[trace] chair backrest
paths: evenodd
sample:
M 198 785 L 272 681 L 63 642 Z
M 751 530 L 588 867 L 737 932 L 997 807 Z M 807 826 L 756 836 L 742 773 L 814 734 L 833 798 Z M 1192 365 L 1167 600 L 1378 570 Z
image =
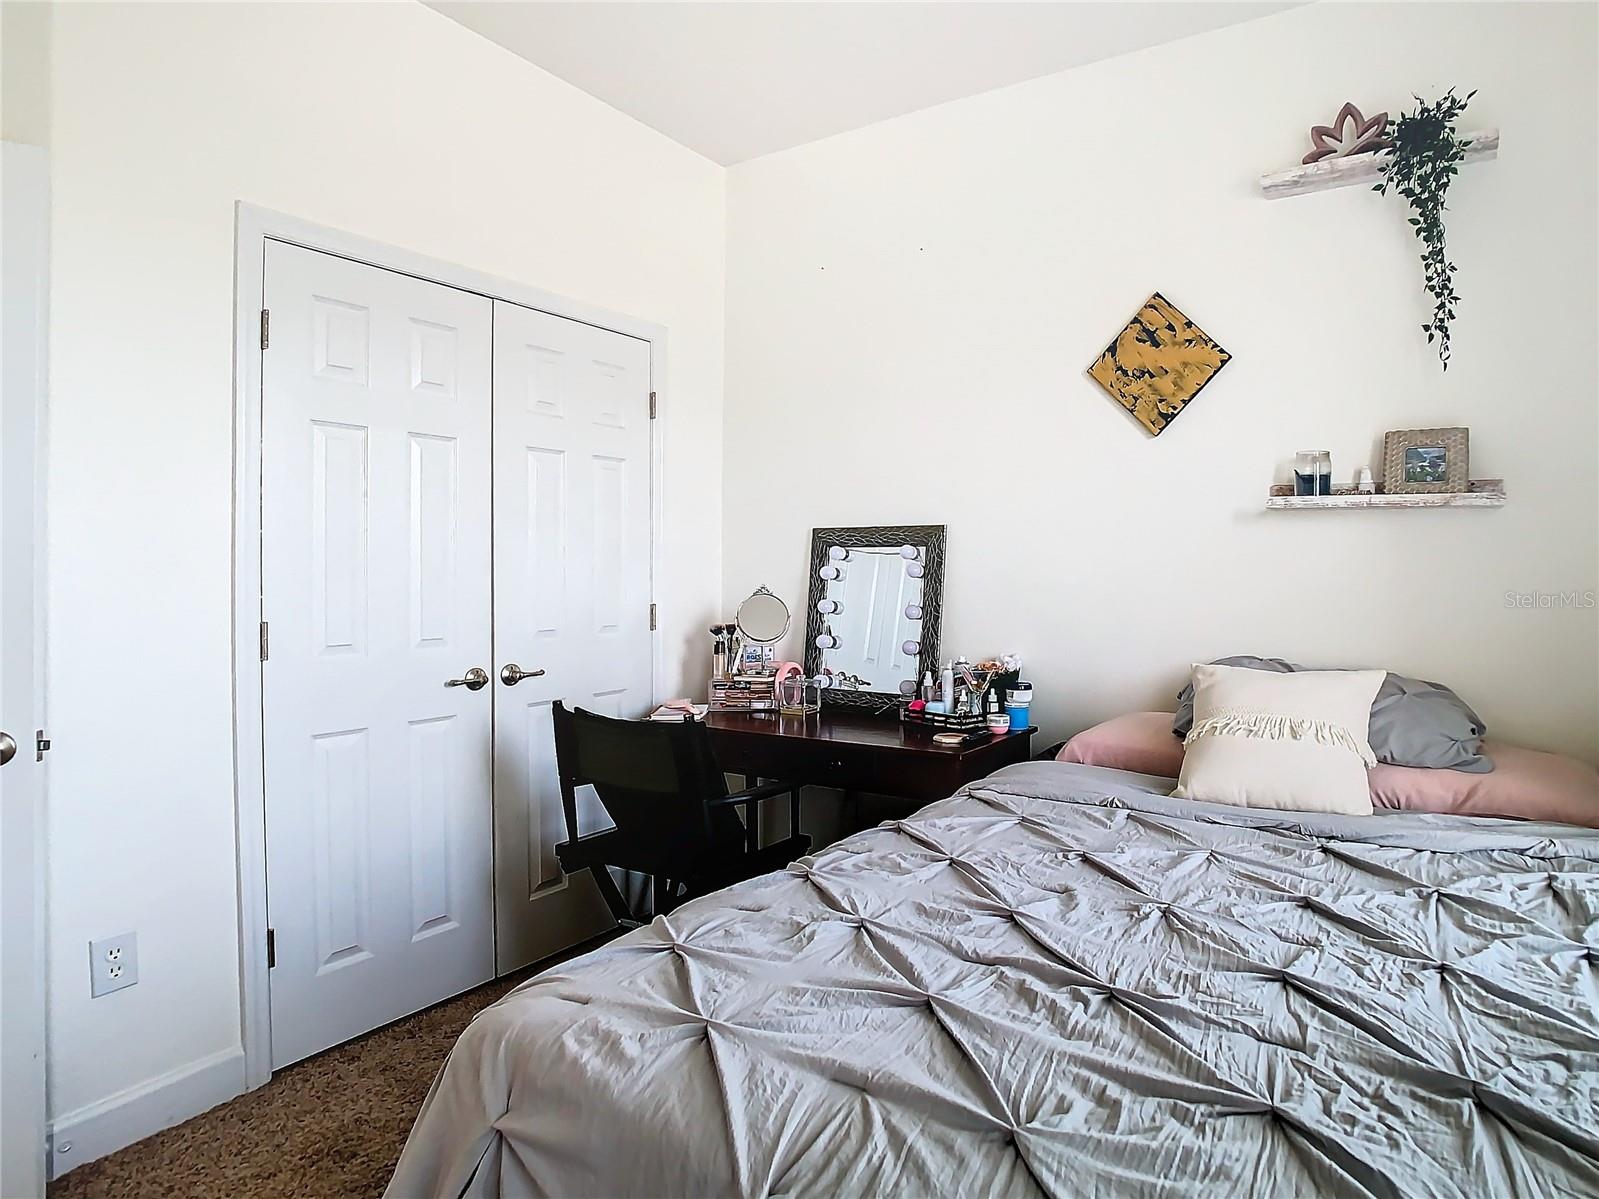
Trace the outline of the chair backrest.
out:
M 578 837 L 575 788 L 591 784 L 620 833 L 645 843 L 668 843 L 684 849 L 707 847 L 714 841 L 742 827 L 736 815 L 725 806 L 707 812 L 706 800 L 727 795 L 726 780 L 716 764 L 706 727 L 697 721 L 661 722 L 616 719 L 579 709 L 569 710 L 559 701 L 552 705 L 556 752 L 568 838 Z

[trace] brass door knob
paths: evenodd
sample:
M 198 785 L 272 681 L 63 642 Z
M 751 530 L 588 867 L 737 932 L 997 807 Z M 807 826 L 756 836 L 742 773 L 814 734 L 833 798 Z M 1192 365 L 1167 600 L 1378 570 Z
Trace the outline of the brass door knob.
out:
M 522 670 L 515 662 L 504 666 L 500 673 L 501 681 L 508 686 L 513 686 L 524 679 L 539 677 L 545 674 L 543 668 L 529 671 Z
M 445 687 L 452 687 L 463 686 L 472 691 L 477 691 L 487 686 L 490 680 L 486 670 L 475 667 L 468 670 L 462 678 L 446 680 Z

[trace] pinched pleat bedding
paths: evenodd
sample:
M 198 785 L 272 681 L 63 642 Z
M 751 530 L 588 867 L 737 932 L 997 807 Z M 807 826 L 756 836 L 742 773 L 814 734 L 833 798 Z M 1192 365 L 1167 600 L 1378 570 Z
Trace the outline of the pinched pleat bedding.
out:
M 522 986 L 482 1014 L 461 1039 L 427 1100 L 389 1195 L 1228 1195 L 1586 1195 L 1599 1193 L 1599 833 L 1562 826 L 1392 813 L 1353 818 L 1240 809 L 1165 798 L 1143 777 L 1056 762 L 1011 768 L 913 816 L 853 836 L 789 868 L 705 898 Z

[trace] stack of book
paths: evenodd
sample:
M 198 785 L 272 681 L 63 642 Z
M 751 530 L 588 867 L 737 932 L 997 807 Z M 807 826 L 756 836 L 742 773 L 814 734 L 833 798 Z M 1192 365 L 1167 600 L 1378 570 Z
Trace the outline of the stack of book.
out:
M 725 678 L 717 677 L 710 680 L 708 689 L 709 709 L 713 711 L 768 711 L 777 709 L 777 699 L 775 693 L 775 675 L 741 674 Z

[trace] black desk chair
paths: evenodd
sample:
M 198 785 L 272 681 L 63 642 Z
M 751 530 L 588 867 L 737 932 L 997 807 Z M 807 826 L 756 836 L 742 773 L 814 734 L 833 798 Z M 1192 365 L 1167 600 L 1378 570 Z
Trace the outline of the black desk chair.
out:
M 782 867 L 808 851 L 811 838 L 798 832 L 800 783 L 774 782 L 730 794 L 711 748 L 708 729 L 698 721 L 658 722 L 615 719 L 554 703 L 553 708 L 555 749 L 568 839 L 556 847 L 557 858 L 567 874 L 588 868 L 618 922 L 635 921 L 606 867 L 611 866 L 652 875 L 654 915 L 663 915 L 682 901 Z M 757 846 L 753 803 L 789 792 L 792 836 L 767 847 Z M 593 786 L 616 828 L 578 836 L 575 791 L 584 784 Z M 739 819 L 732 806 L 745 805 L 745 821 Z

